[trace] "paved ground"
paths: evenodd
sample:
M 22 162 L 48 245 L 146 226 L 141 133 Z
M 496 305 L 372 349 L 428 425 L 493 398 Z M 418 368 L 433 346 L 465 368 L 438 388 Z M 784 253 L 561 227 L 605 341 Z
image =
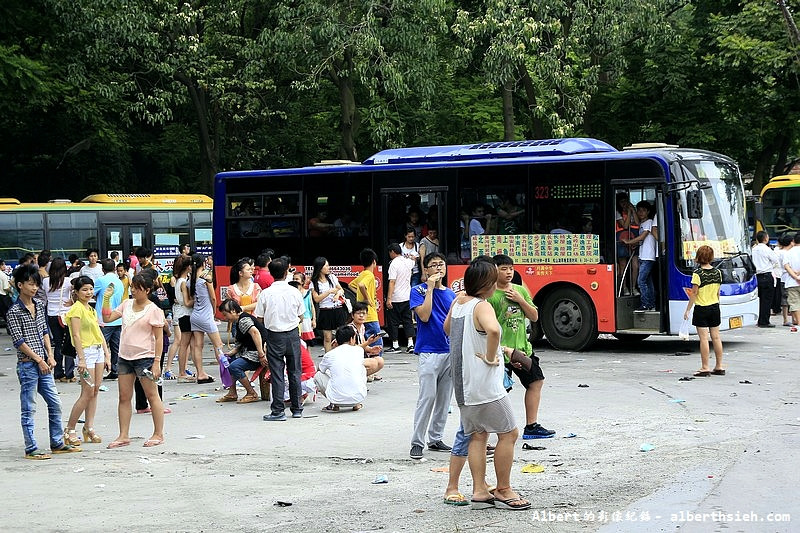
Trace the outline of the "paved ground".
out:
M 0 530 L 65 531 L 69 530 L 353 532 L 358 531 L 529 531 L 540 527 L 546 531 L 797 531 L 800 509 L 796 485 L 800 477 L 800 418 L 797 368 L 799 335 L 781 327 L 770 330 L 751 329 L 723 334 L 728 376 L 678 381 L 699 367 L 698 342 L 654 338 L 632 346 L 603 338 L 590 353 L 557 352 L 543 345 L 538 347 L 547 379 L 540 421 L 558 432 L 555 438 L 530 442 L 547 448 L 543 451 L 523 451 L 519 441 L 511 482 L 536 505 L 533 511 L 517 512 L 456 508 L 440 503 L 447 475 L 430 469 L 447 465 L 448 454 L 428 452 L 421 463 L 408 457 L 413 412 L 417 394 L 416 365 L 413 355 L 390 356 L 381 382 L 371 384 L 364 410 L 356 413 L 321 414 L 324 398 L 307 406 L 304 419 L 277 423 L 262 422 L 268 404 L 215 404 L 216 385 L 167 384 L 164 398 L 174 412 L 166 417 L 166 444 L 147 450 L 140 446 L 152 430 L 149 415 L 134 415 L 131 434 L 137 438 L 129 448 L 108 451 L 103 445 L 84 445 L 84 452 L 41 462 L 24 461 L 14 354 L 5 333 L 0 338 L 0 490 L 6 496 Z M 109 392 L 102 393 L 96 427 L 106 443 L 116 435 L 116 383 L 109 382 Z M 59 386 L 65 412 L 77 398 L 77 384 Z M 36 416 L 37 438 L 46 446 L 46 415 L 42 407 Z M 458 409 L 454 404 L 444 440 L 451 441 L 458 425 Z M 523 418 L 521 386 L 511 392 L 520 422 Z M 544 466 L 544 473 L 523 475 L 520 471 L 527 462 Z M 461 486 L 468 495 L 471 483 L 466 471 Z M 380 474 L 389 477 L 386 484 L 371 484 Z M 640 452 L 643 443 L 653 446 L 652 452 Z M 276 507 L 275 501 L 292 502 L 290 507 Z

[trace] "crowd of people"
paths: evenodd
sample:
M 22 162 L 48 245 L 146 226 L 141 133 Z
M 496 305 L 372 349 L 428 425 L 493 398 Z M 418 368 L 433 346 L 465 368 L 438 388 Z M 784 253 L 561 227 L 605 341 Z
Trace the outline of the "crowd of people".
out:
M 340 283 L 324 257 L 316 258 L 310 275 L 294 270 L 288 257 L 273 258 L 272 250 L 264 250 L 256 259 L 242 258 L 233 267 L 218 303 L 213 272 L 204 256 L 189 253 L 187 246 L 173 262 L 173 276 L 163 285 L 148 250 L 140 248 L 127 264 L 99 258 L 97 250 L 87 250 L 87 264 L 42 253 L 15 268 L 9 287 L 16 292 L 13 303 L 5 302 L 8 328 L 17 350 L 26 459 L 47 459 L 51 455 L 37 447 L 33 429 L 34 395 L 38 391 L 48 405 L 51 454 L 78 452 L 83 444 L 103 442 L 94 429 L 99 389 L 103 380 L 118 379 L 118 435 L 106 446 L 111 449 L 130 445 L 131 400 L 136 396 L 136 413 L 151 413 L 154 430 L 143 446 L 156 447 L 164 442 L 164 418 L 169 412 L 162 402 L 161 379 L 203 384 L 216 381 L 203 367 L 202 353 L 207 335 L 223 376 L 231 377 L 217 403 L 250 403 L 260 400 L 253 381 L 260 374 L 270 381 L 270 410 L 262 419 L 270 422 L 287 421 L 286 408 L 293 418 L 303 418 L 305 400 L 318 394 L 328 398 L 324 413 L 363 409 L 369 380 L 380 379 L 384 353 L 400 352 L 399 329 L 402 325 L 408 351 L 417 354 L 419 384 L 409 456 L 421 460 L 425 451 L 450 452 L 449 479 L 442 502 L 452 505 L 519 510 L 532 506 L 511 488 L 510 471 L 519 432 L 508 395 L 516 379 L 525 390 L 523 439 L 550 438 L 556 433 L 539 423 L 544 374 L 528 338 L 527 324 L 539 319 L 529 291 L 515 280 L 514 260 L 506 255 L 476 257 L 466 266 L 463 291 L 456 295 L 445 282 L 447 258 L 437 250 L 420 255 L 411 226 L 406 240 L 385 249 L 390 260 L 385 298 L 388 333 L 378 323 L 377 252 L 365 248 L 360 255 L 362 270 L 349 284 Z M 694 376 L 723 375 L 719 304 L 722 273 L 712 266 L 713 250 L 704 245 L 698 249 L 685 320 L 691 313 L 701 341 L 701 368 Z M 785 253 L 774 264 L 785 265 L 789 309 L 796 320 L 800 253 Z M 64 427 L 55 382 L 80 381 L 81 390 Z M 460 410 L 460 425 L 452 446 L 444 442 L 444 429 L 453 395 Z M 638 205 L 635 214 L 641 242 L 654 231 L 647 227 L 648 206 Z M 315 339 L 315 329 L 321 332 L 324 355 L 317 367 L 306 344 Z M 468 462 L 473 481 L 471 498 L 459 492 L 460 473 Z M 227 352 L 214 313 L 219 311 L 231 328 Z M 496 486 L 486 482 L 486 454 L 494 455 Z M 717 357 L 713 368 L 709 362 L 709 337 Z M 497 434 L 496 446 L 488 442 L 491 433 Z M 191 356 L 196 374 L 186 367 Z M 172 372 L 173 356 L 178 362 L 177 373 Z M 78 420 L 85 420 L 79 439 Z M 240 399 L 237 389 L 240 385 L 246 391 Z

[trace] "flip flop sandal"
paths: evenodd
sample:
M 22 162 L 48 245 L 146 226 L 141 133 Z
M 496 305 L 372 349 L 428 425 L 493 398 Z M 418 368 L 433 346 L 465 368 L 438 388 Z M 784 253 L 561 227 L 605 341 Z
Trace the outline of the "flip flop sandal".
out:
M 722 376 L 726 375 L 726 370 L 724 369 L 715 369 L 710 372 L 714 375 L 718 375 Z
M 481 510 L 485 509 L 494 508 L 496 502 L 495 498 L 491 498 L 487 500 L 474 500 L 474 499 L 470 501 L 471 509 L 476 510 Z
M 25 454 L 24 458 L 31 460 L 46 460 L 51 459 L 51 455 L 47 454 L 47 453 L 40 450 L 36 450 Z
M 445 504 L 457 506 L 466 506 L 470 504 L 466 499 L 464 495 L 460 493 L 448 495 L 443 498 L 443 503 Z
M 143 445 L 143 447 L 154 447 L 160 445 L 164 443 L 164 439 L 148 439 Z
M 339 406 L 333 404 L 329 404 L 329 405 L 323 408 L 322 409 L 323 412 L 328 412 L 332 413 L 335 412 L 339 412 Z
M 357 411 L 363 408 L 363 406 L 362 404 L 358 404 L 352 407 L 352 411 Z
M 129 441 L 114 441 L 110 443 L 109 443 L 107 447 L 107 449 L 113 449 L 128 446 L 132 443 Z
M 237 403 L 242 404 L 256 402 L 259 400 L 258 396 L 249 396 L 245 395 L 242 399 L 237 401 Z
M 526 510 L 531 508 L 531 503 L 523 499 L 518 497 L 505 500 L 495 499 L 494 502 L 494 507 L 498 509 L 515 511 L 520 510 Z M 516 505 L 511 505 L 516 502 L 525 502 L 524 504 Z
M 238 397 L 228 396 L 229 395 L 224 395 L 222 396 L 216 400 L 216 403 L 220 403 L 237 402 L 238 404 Z
M 205 384 L 212 383 L 215 381 L 213 377 L 211 376 L 206 377 L 208 378 L 198 379 L 197 378 L 197 383 L 200 384 Z
M 693 374 L 694 377 L 708 377 L 711 375 L 711 371 L 698 371 Z

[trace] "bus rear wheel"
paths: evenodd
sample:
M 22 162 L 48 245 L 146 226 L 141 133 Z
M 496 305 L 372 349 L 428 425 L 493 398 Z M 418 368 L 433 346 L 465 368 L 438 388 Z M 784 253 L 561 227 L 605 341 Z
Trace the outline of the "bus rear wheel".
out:
M 598 335 L 596 314 L 592 302 L 585 294 L 578 290 L 570 288 L 560 288 L 547 297 L 542 314 L 539 321 L 549 343 L 555 348 L 561 350 L 581 351 L 588 348 L 596 340 Z

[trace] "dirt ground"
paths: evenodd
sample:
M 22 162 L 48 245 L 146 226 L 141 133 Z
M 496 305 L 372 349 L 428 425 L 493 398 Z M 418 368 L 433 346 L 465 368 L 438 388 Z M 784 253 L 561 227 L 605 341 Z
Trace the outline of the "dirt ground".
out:
M 101 394 L 96 427 L 105 443 L 83 445 L 84 452 L 41 462 L 24 461 L 14 352 L 5 333 L 0 339 L 0 487 L 5 495 L 1 531 L 70 531 L 74 530 L 352 532 L 370 531 L 445 532 L 484 531 L 659 531 L 791 531 L 792 521 L 744 523 L 727 513 L 787 513 L 800 518 L 797 494 L 800 413 L 796 368 L 798 334 L 779 328 L 723 333 L 728 376 L 678 381 L 698 368 L 697 341 L 654 339 L 631 345 L 604 339 L 589 353 L 557 352 L 542 344 L 537 349 L 547 378 L 539 421 L 557 432 L 555 438 L 526 441 L 546 450 L 524 451 L 518 441 L 512 476 L 513 487 L 535 504 L 530 511 L 471 510 L 442 504 L 447 474 L 431 470 L 447 465 L 449 454 L 426 451 L 424 461 L 410 460 L 408 452 L 417 388 L 414 355 L 388 355 L 382 381 L 370 384 L 365 408 L 359 412 L 323 413 L 324 397 L 306 406 L 304 419 L 263 423 L 269 404 L 215 404 L 219 383 L 202 385 L 167 382 L 164 399 L 173 412 L 166 417 L 166 443 L 154 448 L 141 448 L 153 427 L 149 415 L 133 415 L 133 446 L 109 451 L 104 445 L 116 436 L 116 382 L 106 382 L 109 390 Z M 35 432 L 41 448 L 47 448 L 46 409 L 40 400 Z M 65 415 L 78 395 L 78 384 L 58 384 Z M 724 512 L 722 519 L 703 522 L 683 520 L 681 513 Z M 459 422 L 454 401 L 444 440 L 451 443 Z M 519 383 L 510 394 L 520 423 L 525 420 Z M 544 473 L 523 474 L 520 469 L 530 462 L 544 466 Z M 472 482 L 466 469 L 461 480 L 462 491 L 469 496 Z M 389 483 L 371 483 L 384 474 Z

